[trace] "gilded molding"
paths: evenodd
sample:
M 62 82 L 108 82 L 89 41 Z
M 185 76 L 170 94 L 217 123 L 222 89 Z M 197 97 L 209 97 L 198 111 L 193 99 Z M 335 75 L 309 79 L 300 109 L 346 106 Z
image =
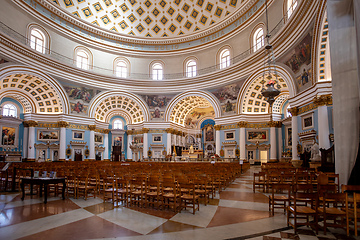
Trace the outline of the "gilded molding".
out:
M 66 128 L 69 124 L 68 122 L 64 121 L 60 121 L 56 124 L 58 124 L 58 127 L 62 128 Z
M 239 121 L 241 122 L 237 122 L 239 123 L 237 124 L 239 128 L 246 128 L 248 124 L 248 122 L 244 121 Z
M 109 129 L 105 129 L 102 131 L 106 134 L 109 134 L 111 130 Z
M 91 131 L 95 131 L 96 127 L 96 125 L 88 125 L 88 129 Z
M 220 125 L 215 125 L 214 127 L 216 131 L 222 130 L 221 129 L 222 126 Z
M 333 105 L 332 104 L 332 95 L 323 95 L 315 97 L 314 96 L 313 102 L 316 107 L 323 106 Z
M 136 131 L 132 130 L 126 130 L 127 135 L 134 135 L 134 132 Z
M 293 107 L 287 110 L 293 115 L 291 116 L 297 116 L 299 112 L 299 108 L 297 107 Z

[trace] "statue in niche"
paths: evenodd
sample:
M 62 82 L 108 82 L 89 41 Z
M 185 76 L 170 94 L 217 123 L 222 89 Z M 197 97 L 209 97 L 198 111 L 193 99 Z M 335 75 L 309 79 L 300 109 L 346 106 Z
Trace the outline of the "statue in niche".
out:
M 321 159 L 319 148 L 319 146 L 317 142 L 315 142 L 313 146 L 311 148 L 311 159 L 309 160 L 316 161 L 320 161 Z

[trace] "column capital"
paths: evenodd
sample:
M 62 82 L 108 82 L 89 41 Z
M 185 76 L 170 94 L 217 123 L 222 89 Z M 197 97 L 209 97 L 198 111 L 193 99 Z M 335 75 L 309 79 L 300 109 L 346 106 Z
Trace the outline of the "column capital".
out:
M 293 116 L 297 116 L 299 111 L 298 107 L 293 107 L 289 109 L 288 108 L 288 113 L 289 111 L 292 115 Z
M 126 130 L 127 135 L 133 135 L 134 134 L 134 130 Z
M 270 127 L 274 127 L 278 128 L 282 126 L 282 122 L 280 121 L 270 121 L 266 124 Z
M 111 130 L 109 129 L 105 129 L 103 130 L 105 134 L 109 134 Z
M 221 125 L 214 125 L 215 130 L 217 131 L 221 129 Z
M 332 103 L 332 95 L 328 94 L 330 95 L 322 95 L 314 97 L 313 101 L 314 105 L 318 107 L 320 106 L 331 105 Z
M 142 131 L 142 133 L 147 133 L 151 130 L 148 128 L 143 128 Z
M 248 123 L 249 122 L 243 121 L 239 121 L 241 122 L 237 122 L 239 123 L 237 124 L 239 128 L 246 128 Z
M 27 121 L 24 121 L 23 123 L 25 127 L 37 127 L 38 126 L 38 122 L 36 121 L 31 120 Z
M 89 130 L 91 131 L 95 131 L 96 127 L 96 125 L 88 125 Z
M 168 128 L 164 130 L 168 133 L 173 133 L 174 129 L 170 128 Z
M 58 121 L 58 126 L 61 128 L 65 128 L 70 124 L 68 122 L 64 121 Z

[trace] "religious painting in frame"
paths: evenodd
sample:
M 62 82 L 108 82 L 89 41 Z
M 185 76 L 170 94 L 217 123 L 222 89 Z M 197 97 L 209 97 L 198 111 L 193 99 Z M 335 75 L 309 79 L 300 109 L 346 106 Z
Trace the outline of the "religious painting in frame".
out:
M 301 117 L 302 121 L 302 130 L 306 130 L 314 128 L 314 124 L 313 113 L 309 113 L 311 114 L 307 114 Z
M 252 142 L 263 142 L 268 141 L 268 130 L 256 129 L 252 130 L 248 130 L 247 133 L 247 141 Z
M 210 125 L 206 125 L 204 129 L 205 137 L 205 142 L 213 142 L 214 140 L 214 126 L 209 124 Z
M 224 132 L 225 136 L 225 140 L 235 140 L 235 131 L 228 131 Z
M 99 144 L 103 144 L 103 140 L 104 136 L 101 134 L 96 134 L 94 135 L 95 141 L 95 143 Z
M 17 129 L 12 127 L 7 127 L 3 126 L 2 128 L 2 132 L 1 145 L 6 146 L 14 146 L 16 142 L 16 135 Z
M 153 141 L 154 143 L 158 143 L 162 142 L 162 135 L 153 135 Z
M 113 136 L 113 146 L 121 146 L 122 150 L 123 148 L 123 136 Z
M 39 129 L 37 133 L 38 133 L 37 137 L 38 141 L 59 141 L 59 130 L 45 130 Z
M 286 126 L 285 129 L 285 146 L 290 146 L 288 147 L 292 146 L 292 127 L 290 126 Z
M 84 140 L 84 136 L 85 132 L 83 131 L 72 131 L 72 139 L 75 140 Z

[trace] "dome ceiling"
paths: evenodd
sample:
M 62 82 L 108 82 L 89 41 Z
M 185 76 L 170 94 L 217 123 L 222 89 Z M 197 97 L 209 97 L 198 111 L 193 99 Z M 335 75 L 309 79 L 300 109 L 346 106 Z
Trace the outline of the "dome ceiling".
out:
M 52 0 L 53 2 L 72 14 L 86 21 L 106 29 L 135 36 L 159 38 L 164 37 L 172 37 L 192 34 L 197 31 L 205 29 L 213 24 L 224 20 L 229 15 L 239 8 L 245 0 Z

